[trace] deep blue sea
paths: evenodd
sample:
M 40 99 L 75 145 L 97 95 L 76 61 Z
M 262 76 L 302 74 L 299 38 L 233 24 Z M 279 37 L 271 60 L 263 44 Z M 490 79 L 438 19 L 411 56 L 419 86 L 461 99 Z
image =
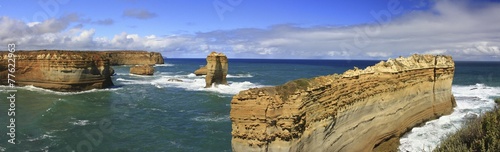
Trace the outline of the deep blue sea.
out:
M 56 92 L 31 86 L 17 87 L 16 100 L 15 144 L 8 143 L 9 122 L 7 114 L 9 107 L 7 86 L 0 87 L 0 147 L 0 151 L 103 151 L 107 152 L 124 151 L 231 151 L 231 123 L 229 119 L 230 103 L 232 96 L 242 90 L 258 87 L 279 85 L 291 80 L 343 72 L 354 67 L 364 68 L 380 61 L 332 60 L 282 60 L 260 59 L 229 59 L 228 86 L 205 88 L 204 77 L 194 75 L 193 71 L 206 64 L 205 59 L 166 59 L 164 64 L 155 66 L 156 71 L 153 76 L 129 75 L 129 66 L 114 66 L 116 74 L 113 78 L 114 88 L 71 93 Z M 453 87 L 453 92 L 457 100 L 457 106 L 454 113 L 426 123 L 424 126 L 415 128 L 401 140 L 400 150 L 419 151 L 427 151 L 432 149 L 445 134 L 454 132 L 466 119 L 474 117 L 494 108 L 493 97 L 500 97 L 500 62 L 456 62 L 456 69 Z M 172 81 L 172 79 L 182 80 L 182 82 Z

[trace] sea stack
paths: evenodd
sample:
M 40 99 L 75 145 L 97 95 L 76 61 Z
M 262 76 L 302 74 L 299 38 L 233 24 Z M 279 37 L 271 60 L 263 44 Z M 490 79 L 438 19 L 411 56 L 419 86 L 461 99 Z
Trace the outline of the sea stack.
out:
M 163 64 L 163 58 L 160 53 L 141 51 L 80 51 L 58 50 L 39 50 L 37 51 L 16 51 L 15 53 L 15 85 L 19 86 L 32 85 L 37 87 L 59 91 L 80 91 L 105 88 L 112 86 L 111 76 L 115 71 L 109 66 L 113 65 L 136 64 Z M 0 84 L 7 85 L 7 68 L 8 52 L 0 52 Z
M 228 68 L 228 63 L 226 55 L 222 53 L 213 52 L 208 55 L 206 59 L 207 63 L 206 68 L 206 76 L 205 78 L 206 84 L 205 88 L 208 88 L 212 86 L 212 84 L 223 84 L 227 85 L 226 74 L 227 76 Z
M 130 68 L 130 72 L 131 74 L 144 75 L 153 75 L 154 71 L 154 67 L 151 65 L 135 65 L 137 66 L 133 66 Z
M 454 62 L 450 56 L 436 55 L 414 55 L 407 58 L 390 59 L 368 67 L 363 70 L 357 69 L 349 70 L 344 73 L 290 81 L 283 85 L 274 87 L 256 88 L 243 91 L 233 97 L 231 104 L 230 118 L 232 122 L 232 151 L 372 151 L 398 140 L 405 132 L 417 125 L 426 121 L 452 112 L 455 102 L 451 89 L 455 67 Z

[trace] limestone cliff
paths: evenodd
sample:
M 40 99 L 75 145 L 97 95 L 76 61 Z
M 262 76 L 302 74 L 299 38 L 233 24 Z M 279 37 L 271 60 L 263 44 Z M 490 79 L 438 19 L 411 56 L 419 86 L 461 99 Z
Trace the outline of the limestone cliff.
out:
M 110 65 L 142 65 L 146 64 L 150 65 L 155 64 L 164 64 L 164 60 L 161 54 L 157 52 L 136 51 L 93 51 L 94 53 L 98 53 L 102 54 L 106 56 L 110 59 Z
M 386 62 L 383 61 L 375 65 L 362 70 L 355 68 L 340 75 L 336 74 L 292 81 L 280 86 L 272 87 L 258 88 L 242 91 L 233 97 L 231 104 L 230 118 L 232 122 L 232 151 L 371 151 L 377 146 L 385 141 L 399 137 L 409 129 L 427 120 L 452 112 L 452 108 L 455 104 L 451 89 L 454 72 L 454 63 L 451 56 L 414 55 L 407 58 L 390 59 Z
M 144 75 L 153 75 L 154 73 L 154 67 L 151 65 L 135 65 L 137 66 L 133 66 L 130 68 L 130 72 L 131 74 Z
M 205 88 L 206 87 L 211 87 L 213 83 L 218 84 L 227 84 L 226 75 L 227 77 L 228 65 L 227 58 L 223 53 L 219 53 L 213 52 L 212 53 L 208 55 L 206 59 L 207 61 L 206 69 L 207 73 L 205 78 L 206 84 Z
M 16 61 L 15 84 L 20 86 L 29 85 L 59 91 L 77 91 L 93 89 L 105 88 L 113 85 L 110 75 L 115 71 L 109 65 L 134 64 L 152 64 L 163 63 L 163 59 L 159 53 L 153 53 L 142 51 L 119 52 L 117 51 L 72 51 L 50 50 L 41 50 L 39 51 L 15 51 Z M 0 84 L 6 85 L 7 81 L 7 70 L 6 68 L 8 56 L 8 52 L 1 51 L 0 54 Z

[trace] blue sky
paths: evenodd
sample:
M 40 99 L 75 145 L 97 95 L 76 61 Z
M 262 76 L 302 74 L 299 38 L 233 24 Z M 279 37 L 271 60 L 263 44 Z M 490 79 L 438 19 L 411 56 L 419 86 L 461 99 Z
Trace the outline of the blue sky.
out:
M 444 0 L 440 1 L 426 0 L 393 0 L 375 1 L 371 0 L 357 1 L 322 0 L 315 1 L 297 0 L 216 0 L 196 1 L 174 0 L 157 1 L 121 0 L 97 1 L 54 0 L 12 1 L 0 0 L 0 28 L 7 29 L 0 33 L 0 41 L 4 43 L 16 43 L 20 49 L 69 49 L 90 50 L 135 49 L 161 52 L 165 57 L 192 58 L 204 57 L 211 51 L 222 51 L 232 58 L 284 58 L 339 59 L 383 59 L 391 57 L 405 56 L 415 53 L 449 54 L 460 60 L 500 60 L 500 28 L 500 3 L 495 1 Z

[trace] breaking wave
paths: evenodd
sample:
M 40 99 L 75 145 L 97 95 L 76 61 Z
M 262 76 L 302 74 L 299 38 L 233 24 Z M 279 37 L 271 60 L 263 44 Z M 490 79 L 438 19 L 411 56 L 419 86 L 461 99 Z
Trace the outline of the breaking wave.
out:
M 446 135 L 456 132 L 468 119 L 476 118 L 485 112 L 493 110 L 496 105 L 491 97 L 500 96 L 500 87 L 490 87 L 483 84 L 475 84 L 477 85 L 463 86 L 453 85 L 452 90 L 453 94 L 455 97 L 457 105 L 454 110 L 450 115 L 443 116 L 438 119 L 426 122 L 425 125 L 419 127 L 415 127 L 408 133 L 401 138 L 400 141 L 399 151 L 431 151 L 436 148 L 436 146 L 440 144 L 440 141 L 446 137 Z

